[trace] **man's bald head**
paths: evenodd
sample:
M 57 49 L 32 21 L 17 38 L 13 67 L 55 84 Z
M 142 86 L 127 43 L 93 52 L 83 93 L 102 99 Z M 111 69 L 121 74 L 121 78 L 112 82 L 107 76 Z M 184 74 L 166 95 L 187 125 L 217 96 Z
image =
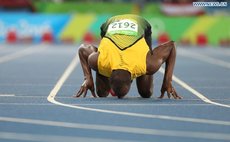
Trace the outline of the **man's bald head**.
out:
M 111 87 L 115 93 L 118 97 L 119 98 L 123 98 L 128 92 L 130 88 L 131 84 L 131 76 L 130 72 L 125 70 L 119 69 L 117 70 L 113 70 L 113 71 L 110 78 L 110 83 Z

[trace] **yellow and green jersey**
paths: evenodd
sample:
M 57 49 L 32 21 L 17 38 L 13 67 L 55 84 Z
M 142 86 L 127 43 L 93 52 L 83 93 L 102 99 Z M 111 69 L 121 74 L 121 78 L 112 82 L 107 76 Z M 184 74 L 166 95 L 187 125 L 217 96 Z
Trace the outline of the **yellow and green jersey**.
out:
M 144 37 L 147 43 L 151 50 L 151 27 L 149 23 L 143 18 L 139 16 L 130 14 L 126 14 L 124 15 L 120 15 L 112 17 L 105 22 L 101 27 L 101 37 L 105 37 L 110 39 L 120 50 L 124 50 L 129 47 L 130 47 L 143 37 Z

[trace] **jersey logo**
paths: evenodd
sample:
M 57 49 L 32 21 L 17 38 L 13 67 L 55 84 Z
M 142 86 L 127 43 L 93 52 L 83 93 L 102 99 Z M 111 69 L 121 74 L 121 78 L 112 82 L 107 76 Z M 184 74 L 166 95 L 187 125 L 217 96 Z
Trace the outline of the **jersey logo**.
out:
M 110 24 L 108 27 L 107 33 L 111 35 L 116 34 L 129 35 L 133 36 L 137 36 L 138 34 L 138 24 L 128 19 L 124 19 L 124 20 L 117 21 Z

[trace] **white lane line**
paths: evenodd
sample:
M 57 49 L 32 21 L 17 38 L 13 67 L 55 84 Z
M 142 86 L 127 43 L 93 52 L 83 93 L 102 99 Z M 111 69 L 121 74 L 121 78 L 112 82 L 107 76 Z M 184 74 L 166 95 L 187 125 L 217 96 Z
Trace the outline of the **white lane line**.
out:
M 14 94 L 0 94 L 0 97 L 14 97 L 16 95 Z
M 47 98 L 47 94 L 46 96 L 44 95 L 21 95 L 9 94 L 5 94 L 7 97 L 7 95 L 13 98 L 17 98 L 32 99 L 43 98 Z M 135 96 L 131 96 L 123 99 L 127 99 L 128 103 L 134 104 L 133 103 L 132 101 L 142 101 L 146 99 L 144 98 L 139 98 Z M 200 98 L 194 99 L 189 99 L 183 98 L 183 99 L 179 101 L 182 102 L 189 102 L 187 101 L 191 102 L 191 100 L 193 104 L 196 103 L 203 102 Z M 99 99 L 103 99 L 107 101 L 113 101 L 110 103 L 116 103 L 118 101 L 116 97 L 109 96 L 106 98 L 101 98 Z M 159 103 L 159 101 L 162 101 L 161 105 L 165 100 L 154 98 L 150 98 L 152 99 L 148 99 L 145 103 L 144 101 L 145 104 L 149 102 L 150 100 L 152 105 L 153 102 L 154 103 Z M 71 95 L 67 96 L 56 96 L 54 97 L 60 99 L 65 100 L 73 100 L 73 97 L 70 97 Z M 213 98 L 215 99 L 211 99 L 214 101 L 230 101 L 230 98 Z M 87 99 L 89 99 L 90 102 L 92 98 L 80 98 L 77 100 L 82 99 L 87 102 Z M 173 101 L 176 103 L 178 103 L 178 100 L 172 100 L 169 99 L 171 104 L 172 102 L 173 104 Z M 75 102 L 75 104 L 79 104 L 79 103 Z M 82 101 L 80 101 L 80 103 L 81 104 Z M 100 103 L 101 102 L 97 103 L 100 104 Z M 93 97 L 92 99 L 94 99 Z
M 53 100 L 54 98 L 57 94 L 60 89 L 63 85 L 65 81 L 66 81 L 69 76 L 73 71 L 79 62 L 79 59 L 77 54 L 76 54 L 72 61 L 66 69 L 61 77 L 58 81 L 57 83 L 50 93 L 47 99 L 49 100 L 47 101 Z
M 21 133 L 3 132 L 0 131 L 0 139 L 13 140 L 27 141 L 46 142 L 67 142 L 86 141 L 103 142 L 114 142 L 118 140 L 106 139 L 107 138 L 103 139 L 104 138 L 98 139 L 100 138 L 80 137 L 69 136 L 47 135 L 35 134 Z M 127 142 L 129 141 L 124 141 Z M 119 142 L 119 140 L 117 141 Z
M 224 140 L 230 140 L 230 135 L 226 133 L 215 133 L 211 132 L 187 131 L 167 130 L 150 129 L 146 128 L 128 127 L 123 126 L 103 125 L 90 124 L 74 123 L 65 122 L 51 121 L 44 120 L 30 119 L 19 118 L 5 117 L 0 117 L 0 121 L 11 122 L 29 124 L 58 127 L 70 128 L 81 129 L 105 131 L 114 132 L 124 133 L 135 134 L 152 135 L 176 137 L 195 138 L 205 139 Z
M 187 90 L 199 98 L 203 101 L 207 103 L 208 103 L 219 106 L 224 107 L 230 108 L 230 105 L 218 103 L 210 100 L 206 97 L 191 87 L 186 83 L 178 78 L 174 75 L 173 76 L 173 81 L 174 81 L 178 84 L 180 85 Z M 163 75 L 165 71 L 165 70 L 161 67 L 159 70 Z
M 78 59 L 77 53 L 69 65 L 66 69 L 61 77 L 47 98 L 48 101 L 54 104 L 66 107 L 74 108 L 76 109 L 92 111 L 97 112 L 107 113 L 119 115 L 132 116 L 136 117 L 149 118 L 159 119 L 170 120 L 187 122 L 200 123 L 206 124 L 223 125 L 230 125 L 230 122 L 228 121 L 214 120 L 204 119 L 192 118 L 182 117 L 178 117 L 163 115 L 156 115 L 148 114 L 134 113 L 128 112 L 116 111 L 101 109 L 92 108 L 88 107 L 76 106 L 59 102 L 55 100 L 55 97 L 62 86 L 72 72 L 79 62 L 79 57 Z
M 230 69 L 230 63 L 222 60 L 218 59 L 205 55 L 197 53 L 194 53 L 191 51 L 188 52 L 188 51 L 181 49 L 180 51 L 179 49 L 178 55 L 186 57 L 188 57 L 198 60 L 206 62 L 212 64 L 226 68 Z
M 47 103 L 0 103 L 0 105 L 5 106 L 5 105 L 10 106 L 14 105 L 15 106 L 51 106 L 55 104 Z
M 230 126 L 230 121 L 213 120 L 207 119 L 192 118 L 186 117 L 178 117 L 174 116 L 160 115 L 147 114 L 137 113 L 128 112 L 118 111 L 109 110 L 101 109 L 92 108 L 88 107 L 78 106 L 67 104 L 62 103 L 55 100 L 53 99 L 55 98 L 50 98 L 49 101 L 57 105 L 73 108 L 83 110 L 98 112 L 113 114 L 120 115 L 136 117 L 147 118 L 158 119 L 169 120 L 185 122 L 199 123 L 204 124 L 221 125 Z
M 5 94 L 6 96 L 10 96 L 14 98 L 23 98 L 27 99 L 36 98 L 47 98 L 47 96 L 34 96 L 36 95 L 32 96 L 22 96 L 24 95 L 18 96 L 17 94 L 17 96 L 14 94 Z M 3 96 L 4 96 L 4 95 L 3 94 Z
M 47 46 L 41 45 L 39 45 L 43 47 L 30 47 L 15 53 L 10 54 L 0 57 L 0 64 L 3 63 L 13 60 L 23 57 L 27 55 L 32 54 L 34 53 L 43 51 L 46 47 Z
M 73 103 L 69 103 L 69 105 L 87 106 L 131 106 L 129 107 L 134 106 L 132 107 L 139 106 L 137 107 L 144 106 L 142 107 L 149 106 L 168 106 L 166 107 L 171 106 L 185 106 L 183 107 L 190 106 L 214 106 L 211 104 L 205 104 L 207 103 L 203 104 L 142 104 L 144 103 L 140 104 L 142 103 L 138 104 L 139 103 L 131 104 L 85 104 Z M 0 105 L 18 105 L 22 106 L 26 105 L 35 106 L 47 106 L 45 105 L 50 106 L 54 105 L 56 104 L 46 103 L 0 103 Z
M 147 104 L 139 103 L 141 104 L 136 103 L 134 104 L 70 104 L 73 105 L 88 106 L 139 106 L 137 107 L 141 106 L 145 106 L 143 107 L 148 106 L 186 106 L 184 107 L 189 106 L 211 106 L 209 105 L 214 106 L 211 104 Z

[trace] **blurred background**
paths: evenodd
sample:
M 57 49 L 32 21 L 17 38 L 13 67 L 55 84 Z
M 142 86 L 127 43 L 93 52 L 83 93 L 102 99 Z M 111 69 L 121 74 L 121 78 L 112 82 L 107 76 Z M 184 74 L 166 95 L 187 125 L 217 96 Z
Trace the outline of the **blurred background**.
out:
M 131 13 L 140 15 L 147 19 L 152 24 L 152 36 L 154 44 L 158 44 L 166 41 L 170 39 L 175 41 L 179 44 L 189 46 L 197 46 L 230 47 L 230 7 L 228 3 L 228 6 L 218 7 L 196 7 L 192 5 L 194 1 L 188 0 L 0 0 L 0 43 L 8 43 L 12 44 L 19 43 L 44 43 L 42 42 L 53 44 L 77 44 L 84 42 L 98 43 L 100 40 L 100 26 L 105 20 L 114 15 Z M 223 0 L 222 1 L 214 0 L 216 2 L 228 2 Z

